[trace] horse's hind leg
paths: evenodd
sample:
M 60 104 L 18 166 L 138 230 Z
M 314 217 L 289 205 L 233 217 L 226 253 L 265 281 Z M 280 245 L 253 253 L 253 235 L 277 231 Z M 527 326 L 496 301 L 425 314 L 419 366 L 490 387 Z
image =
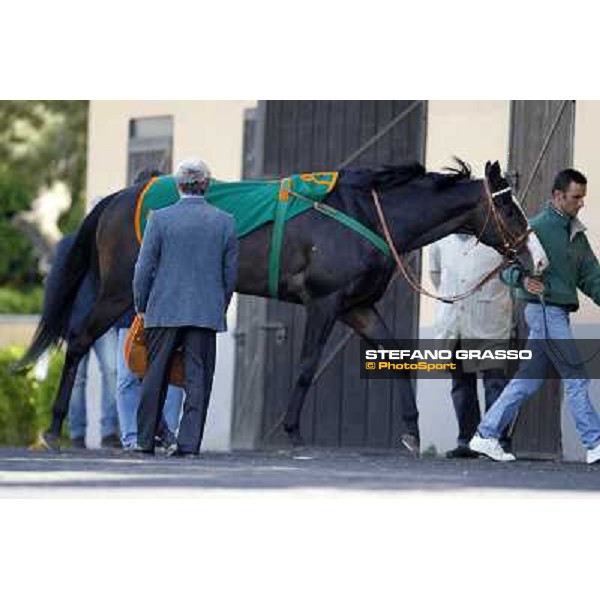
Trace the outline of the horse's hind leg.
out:
M 334 307 L 326 303 L 321 302 L 307 306 L 307 318 L 304 335 L 299 372 L 283 422 L 284 428 L 294 446 L 303 444 L 299 426 L 300 416 L 308 391 L 314 376 L 324 347 L 335 323 L 336 317 Z
M 59 446 L 61 432 L 63 423 L 68 413 L 71 394 L 78 366 L 82 358 L 89 350 L 95 341 L 108 330 L 116 320 L 128 307 L 130 303 L 130 298 L 126 296 L 122 298 L 107 300 L 101 297 L 97 299 L 91 312 L 88 316 L 81 331 L 73 335 L 68 341 L 65 362 L 62 373 L 58 391 L 52 410 L 52 420 L 50 428 L 43 434 L 40 441 L 47 448 L 57 450 Z
M 394 336 L 374 306 L 349 310 L 338 318 L 348 326 L 375 348 L 381 346 L 380 340 L 393 340 Z M 409 377 L 400 376 L 397 381 L 400 388 L 401 410 L 401 415 L 403 426 L 403 432 L 400 442 L 414 456 L 418 456 L 420 440 L 418 422 L 418 411 L 413 387 Z
M 52 418 L 50 428 L 41 436 L 40 441 L 42 445 L 48 449 L 54 450 L 58 450 L 60 446 L 60 438 L 63 422 L 68 412 L 71 394 L 78 367 L 82 357 L 85 355 L 91 345 L 86 347 L 78 343 L 69 342 L 67 346 L 65 361 L 63 368 L 56 398 L 52 408 Z

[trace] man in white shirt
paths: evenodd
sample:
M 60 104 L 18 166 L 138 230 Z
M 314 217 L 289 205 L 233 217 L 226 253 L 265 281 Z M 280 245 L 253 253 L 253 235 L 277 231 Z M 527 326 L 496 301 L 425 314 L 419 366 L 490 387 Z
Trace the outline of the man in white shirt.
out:
M 498 277 L 494 277 L 475 292 L 464 299 L 451 304 L 439 302 L 434 328 L 436 339 L 443 340 L 444 349 L 457 349 L 465 339 L 469 341 L 468 348 L 483 350 L 507 349 L 510 337 L 512 318 L 512 303 L 509 288 L 502 283 Z M 477 242 L 473 235 L 453 234 L 438 241 L 430 247 L 430 276 L 438 294 L 447 297 L 471 289 L 501 262 L 501 256 L 493 249 Z M 477 456 L 468 446 L 468 442 L 475 433 L 481 418 L 477 389 L 477 374 L 481 372 L 485 391 L 485 407 L 487 411 L 499 396 L 507 384 L 506 371 L 496 363 L 486 360 L 464 360 L 458 362 L 456 371 L 452 371 L 452 384 L 451 393 L 458 424 L 457 447 L 447 453 L 447 458 L 473 458 Z

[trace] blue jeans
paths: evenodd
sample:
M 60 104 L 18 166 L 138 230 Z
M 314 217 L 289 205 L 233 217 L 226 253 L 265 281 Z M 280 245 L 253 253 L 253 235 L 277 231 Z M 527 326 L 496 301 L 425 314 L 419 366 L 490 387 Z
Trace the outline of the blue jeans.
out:
M 115 398 L 116 394 L 116 373 L 117 333 L 116 329 L 111 328 L 95 342 L 90 351 L 94 351 L 98 360 L 101 376 L 101 437 L 118 434 L 118 421 Z M 70 400 L 68 416 L 70 437 L 72 439 L 85 437 L 87 422 L 86 397 L 87 372 L 90 354 L 89 352 L 81 359 L 76 375 Z
M 528 348 L 533 350 L 534 358 L 521 362 L 517 373 L 504 390 L 500 397 L 485 415 L 478 428 L 480 435 L 484 437 L 499 438 L 502 431 L 515 417 L 519 409 L 542 385 L 549 366 L 553 365 L 563 380 L 565 396 L 574 419 L 577 431 L 584 446 L 588 449 L 595 448 L 600 442 L 600 418 L 590 401 L 588 392 L 589 382 L 583 366 L 572 366 L 565 363 L 547 343 L 542 305 L 529 303 L 524 311 L 529 329 Z M 557 306 L 545 306 L 549 339 L 573 340 L 568 312 Z M 581 360 L 575 344 L 560 342 L 560 350 L 568 362 L 574 364 Z
M 142 386 L 142 382 L 128 367 L 125 361 L 123 349 L 128 330 L 127 328 L 118 328 L 118 337 L 117 380 L 117 392 L 116 401 L 121 433 L 121 440 L 124 447 L 129 447 L 137 443 L 137 414 Z M 163 415 L 170 430 L 175 434 L 178 428 L 183 398 L 183 389 L 169 385 L 163 411 Z

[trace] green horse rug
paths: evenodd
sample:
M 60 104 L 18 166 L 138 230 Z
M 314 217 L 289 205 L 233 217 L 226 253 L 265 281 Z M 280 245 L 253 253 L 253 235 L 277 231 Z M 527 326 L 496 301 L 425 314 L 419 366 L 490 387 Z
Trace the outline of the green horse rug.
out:
M 296 174 L 281 180 L 269 181 L 248 180 L 237 182 L 226 182 L 211 180 L 205 199 L 211 204 L 231 214 L 234 218 L 238 237 L 243 237 L 266 223 L 276 220 L 278 207 L 285 206 L 285 221 L 311 209 L 311 202 L 321 202 L 331 191 L 337 182 L 338 172 L 327 173 L 310 173 Z M 151 212 L 171 205 L 180 200 L 174 177 L 164 176 L 151 179 L 142 191 L 137 201 L 135 225 L 137 238 L 140 243 L 145 229 L 148 217 Z
M 233 216 L 238 237 L 243 237 L 270 221 L 274 223 L 269 256 L 269 288 L 271 296 L 277 297 L 279 278 L 281 248 L 286 221 L 310 209 L 315 209 L 341 222 L 369 240 L 383 252 L 389 255 L 389 250 L 385 241 L 369 229 L 348 215 L 322 203 L 335 186 L 338 178 L 338 172 L 315 172 L 295 174 L 280 180 L 227 182 L 211 180 L 205 199 L 216 207 L 229 213 Z M 173 204 L 179 200 L 179 195 L 174 178 L 170 175 L 151 179 L 142 190 L 137 200 L 134 225 L 137 239 L 141 243 L 147 222 L 152 212 Z

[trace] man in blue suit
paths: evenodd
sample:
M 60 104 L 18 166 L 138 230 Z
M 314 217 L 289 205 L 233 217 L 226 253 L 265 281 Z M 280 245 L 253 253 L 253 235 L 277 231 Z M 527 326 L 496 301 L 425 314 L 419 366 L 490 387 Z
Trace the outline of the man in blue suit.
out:
M 138 412 L 138 452 L 154 454 L 155 437 L 166 394 L 170 366 L 175 350 L 182 345 L 184 351 L 185 389 L 186 394 L 176 444 L 169 451 L 170 456 L 193 456 L 199 453 L 206 419 L 215 365 L 216 331 L 226 331 L 226 313 L 236 283 L 238 246 L 234 220 L 230 215 L 207 203 L 204 198 L 210 179 L 209 169 L 203 161 L 189 158 L 178 166 L 175 177 L 181 198 L 175 205 L 154 212 L 148 222 L 135 269 L 133 288 L 136 311 L 145 318 L 145 334 L 149 357 L 149 368 L 144 380 Z
M 118 347 L 116 369 L 116 404 L 123 448 L 127 454 L 137 446 L 137 415 L 142 387 L 142 381 L 137 374 L 132 372 L 126 362 L 123 350 L 126 338 L 135 316 L 133 304 L 118 320 L 114 325 L 118 333 Z M 178 387 L 169 385 L 163 410 L 164 421 L 159 425 L 159 430 L 160 445 L 168 448 L 175 439 L 173 433 L 178 430 L 183 398 L 183 391 Z M 152 177 L 159 177 L 164 174 L 154 169 L 144 169 L 137 174 L 133 182 L 134 185 L 143 185 L 149 182 Z

